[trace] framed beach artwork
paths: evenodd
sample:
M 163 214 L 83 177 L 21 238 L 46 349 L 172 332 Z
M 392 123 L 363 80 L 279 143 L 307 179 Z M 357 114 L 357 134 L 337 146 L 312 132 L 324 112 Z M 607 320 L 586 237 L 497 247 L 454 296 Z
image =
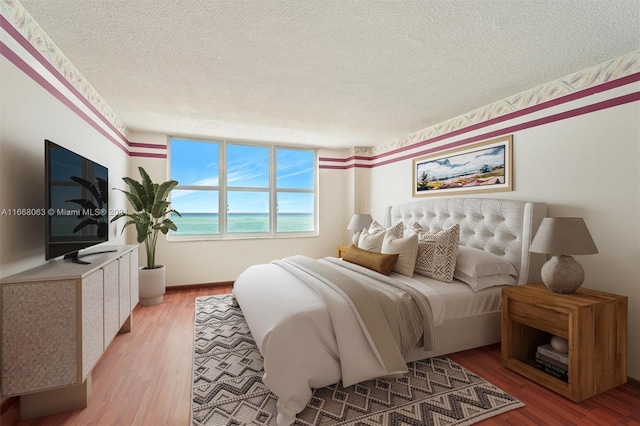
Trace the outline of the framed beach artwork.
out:
M 513 190 L 513 173 L 512 156 L 513 134 L 454 149 L 445 151 L 414 159 L 412 179 L 413 196 L 429 196 L 452 195 L 459 193 L 508 191 Z

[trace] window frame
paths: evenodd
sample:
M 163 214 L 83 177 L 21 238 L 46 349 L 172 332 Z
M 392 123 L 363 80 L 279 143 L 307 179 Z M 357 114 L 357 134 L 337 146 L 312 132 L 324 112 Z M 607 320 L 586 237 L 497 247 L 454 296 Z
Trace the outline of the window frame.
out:
M 218 144 L 218 156 L 219 160 L 218 171 L 218 185 L 176 185 L 175 190 L 212 191 L 218 191 L 218 233 L 178 234 L 171 232 L 167 234 L 167 241 L 222 240 L 253 239 L 268 239 L 314 237 L 319 236 L 318 155 L 318 149 L 298 146 L 225 139 L 211 139 L 173 136 L 169 136 L 167 146 L 167 172 L 169 179 L 173 179 L 171 168 L 171 146 L 173 140 L 190 141 L 200 143 L 207 143 Z M 228 165 L 227 150 L 228 145 L 243 145 L 269 149 L 269 174 L 267 187 L 255 187 L 229 186 L 227 180 Z M 265 232 L 228 232 L 228 193 L 231 191 L 265 192 L 269 194 L 269 230 Z M 313 156 L 313 181 L 311 189 L 295 188 L 277 188 L 277 153 L 278 149 L 311 152 Z M 278 193 L 308 193 L 313 195 L 313 231 L 277 231 L 278 202 L 277 198 Z

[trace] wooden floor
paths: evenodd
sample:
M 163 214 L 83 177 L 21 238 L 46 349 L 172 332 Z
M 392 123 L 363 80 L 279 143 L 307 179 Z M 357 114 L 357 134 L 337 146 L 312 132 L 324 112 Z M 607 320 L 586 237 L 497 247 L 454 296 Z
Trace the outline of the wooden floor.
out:
M 6 403 L 0 422 L 3 426 L 16 425 L 40 425 L 47 426 L 70 425 L 122 426 L 143 425 L 189 425 L 193 335 L 194 299 L 199 296 L 229 292 L 231 287 L 219 287 L 168 292 L 162 305 L 144 308 L 139 306 L 134 310 L 133 332 L 117 336 L 93 370 L 93 391 L 91 403 L 86 409 L 20 422 L 18 403 Z M 500 363 L 500 345 L 493 346 L 452 354 L 450 358 L 522 401 L 527 406 L 484 421 L 479 425 L 595 425 L 640 425 L 640 386 L 627 384 L 579 404 L 573 403 L 502 367 Z

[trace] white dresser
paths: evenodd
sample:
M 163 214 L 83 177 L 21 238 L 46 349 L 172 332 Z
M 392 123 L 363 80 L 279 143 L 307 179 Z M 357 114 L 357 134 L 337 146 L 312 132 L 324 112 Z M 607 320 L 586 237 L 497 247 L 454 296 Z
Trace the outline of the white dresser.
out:
M 21 396 L 21 418 L 31 418 L 86 407 L 91 397 L 91 371 L 118 332 L 129 332 L 132 325 L 132 311 L 138 302 L 138 245 L 122 246 L 102 246 L 87 250 L 87 253 L 108 250 L 116 251 L 88 256 L 81 259 L 91 263 L 84 265 L 62 260 L 50 262 L 36 268 L 0 280 L 0 292 L 2 344 L 0 359 L 2 368 L 1 387 L 3 396 Z

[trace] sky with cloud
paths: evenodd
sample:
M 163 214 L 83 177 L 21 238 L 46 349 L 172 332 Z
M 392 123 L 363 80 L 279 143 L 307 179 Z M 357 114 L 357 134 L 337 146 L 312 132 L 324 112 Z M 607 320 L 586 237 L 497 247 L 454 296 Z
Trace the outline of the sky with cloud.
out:
M 221 152 L 221 144 L 179 139 L 172 139 L 170 153 L 171 178 L 179 181 L 179 187 L 173 191 L 171 199 L 173 208 L 181 212 L 192 213 L 219 213 L 219 192 L 215 189 L 219 184 L 222 173 L 226 173 L 227 189 L 227 204 L 229 213 L 267 213 L 269 209 L 269 191 L 262 191 L 269 188 L 270 155 L 272 151 L 270 147 L 235 144 L 226 144 L 226 152 Z M 286 149 L 276 148 L 275 152 L 276 182 L 277 188 L 296 189 L 314 189 L 314 152 L 306 150 Z M 278 211 L 282 213 L 313 213 L 313 194 L 300 193 L 278 192 Z M 207 186 L 209 190 L 199 190 L 193 187 L 180 188 L 180 186 Z M 220 155 L 227 155 L 226 170 L 220 160 Z

